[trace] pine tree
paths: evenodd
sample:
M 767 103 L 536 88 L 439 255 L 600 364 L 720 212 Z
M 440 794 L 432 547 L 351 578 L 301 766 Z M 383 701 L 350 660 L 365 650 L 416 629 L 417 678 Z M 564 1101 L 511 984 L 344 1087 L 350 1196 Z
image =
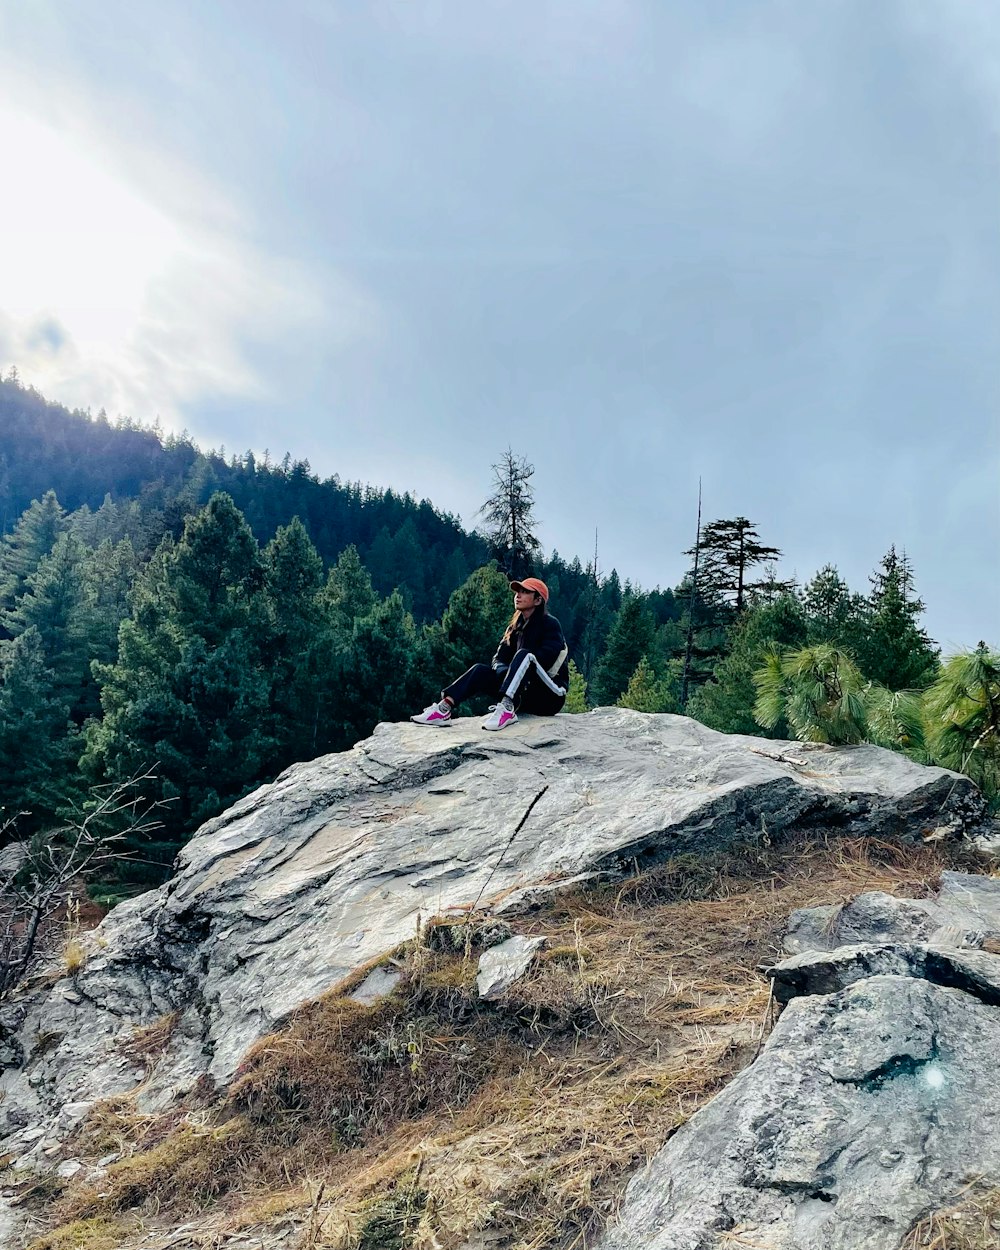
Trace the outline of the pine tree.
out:
M 922 708 L 927 745 L 937 763 L 967 774 L 978 784 L 996 808 L 1000 803 L 1000 651 L 993 651 L 982 640 L 975 650 L 950 657 L 944 664 L 934 684 L 924 693 Z
M 352 643 L 344 658 L 341 672 L 339 713 L 344 744 L 350 744 L 371 733 L 377 722 L 403 720 L 418 702 L 421 694 L 420 672 L 422 667 L 419 641 L 413 621 L 398 593 L 394 593 L 375 607 L 371 613 L 356 623 Z
M 35 500 L 22 515 L 12 533 L 5 536 L 0 544 L 0 630 L 6 630 L 6 616 L 13 610 L 24 591 L 27 580 L 38 568 L 42 561 L 52 550 L 59 536 L 67 526 L 65 514 L 54 492 L 48 490 L 41 500 Z
M 20 836 L 46 827 L 55 820 L 60 809 L 75 797 L 74 776 L 79 747 L 68 720 L 68 706 L 58 693 L 55 675 L 47 665 L 38 629 L 31 625 L 14 640 L 0 643 L 0 825 L 15 818 Z
M 617 699 L 617 706 L 647 713 L 678 712 L 679 705 L 672 692 L 668 680 L 658 679 L 646 656 L 643 655 L 631 676 L 626 691 Z
M 369 573 L 361 561 L 357 548 L 352 543 L 342 551 L 335 566 L 330 570 L 321 598 L 323 609 L 336 633 L 345 643 L 353 633 L 355 621 L 369 615 L 378 601 Z
M 535 468 L 523 457 L 516 457 L 509 447 L 499 462 L 493 465 L 493 492 L 480 511 L 485 520 L 484 531 L 492 553 L 502 569 L 511 578 L 523 577 L 531 573 L 534 559 L 541 553 L 541 545 L 534 531 L 534 502 L 531 481 Z
M 159 797 L 170 802 L 162 818 L 167 829 L 163 844 L 169 848 L 260 780 L 274 751 L 270 715 L 271 675 L 266 661 L 272 650 L 266 600 L 262 591 L 264 573 L 257 546 L 239 510 L 228 496 L 219 494 L 187 522 L 180 543 L 165 540 L 135 587 L 132 616 L 121 625 L 119 657 L 113 665 L 94 665 L 102 686 L 103 722 L 90 725 L 84 763 L 89 770 L 117 782 L 154 767 L 159 780 Z
M 860 606 L 835 567 L 828 564 L 819 570 L 802 592 L 802 603 L 807 623 L 809 640 L 815 642 L 845 643 L 854 617 L 858 614 Z
M 37 630 L 46 665 L 52 671 L 55 693 L 67 706 L 78 725 L 93 707 L 96 692 L 90 669 L 91 641 L 94 621 L 84 582 L 85 550 L 72 532 L 62 532 L 49 555 L 42 559 L 36 571 L 27 577 L 23 592 L 14 609 L 6 614 L 5 623 L 10 634 L 16 637 L 31 627 Z
M 775 648 L 766 653 L 764 664 L 753 676 L 759 694 L 754 709 L 755 720 L 763 727 L 773 730 L 784 718 L 799 740 L 835 744 L 849 744 L 865 741 L 867 732 L 866 693 L 869 685 L 847 654 L 828 644 L 782 652 Z
M 570 714 L 581 714 L 588 712 L 587 695 L 587 683 L 582 673 L 571 658 L 569 662 L 569 682 L 563 711 Z
M 281 526 L 263 553 L 268 609 L 270 619 L 268 665 L 272 680 L 271 711 L 276 752 L 272 767 L 276 771 L 295 761 L 311 757 L 329 730 L 322 722 L 329 705 L 328 680 L 335 661 L 336 650 L 329 621 L 322 604 L 323 564 L 301 521 L 296 516 L 288 526 Z
M 807 641 L 807 627 L 802 607 L 794 596 L 786 595 L 769 605 L 763 605 L 749 610 L 732 626 L 729 653 L 714 669 L 711 679 L 697 689 L 685 712 L 710 727 L 728 733 L 759 735 L 762 729 L 754 717 L 757 689 L 754 683 L 754 675 L 764 663 L 770 647 L 801 649 Z M 788 725 L 781 719 L 770 729 L 770 737 L 788 737 Z
M 132 541 L 126 537 L 114 543 L 109 539 L 103 540 L 97 548 L 88 554 L 83 567 L 84 587 L 88 602 L 90 657 L 101 663 L 112 663 L 117 657 L 119 626 L 131 613 L 132 589 L 138 575 L 138 561 Z
M 474 663 L 487 662 L 493 654 L 512 614 L 512 597 L 507 577 L 493 564 L 475 570 L 463 584 L 452 593 L 440 623 L 427 629 L 428 657 L 431 668 L 427 681 L 433 692 L 452 681 Z
M 610 632 L 605 653 L 598 667 L 593 686 L 595 703 L 599 706 L 611 706 L 625 690 L 641 659 L 655 654 L 656 624 L 642 597 L 629 593 L 624 600 Z
M 779 583 L 772 577 L 762 580 L 751 580 L 752 570 L 758 565 L 776 560 L 782 554 L 779 549 L 761 543 L 758 531 L 747 518 L 741 516 L 734 519 L 721 519 L 701 527 L 700 556 L 704 564 L 698 585 L 706 599 L 713 594 L 730 598 L 737 613 L 744 611 L 750 592 L 768 586 L 773 591 L 790 589 L 789 583 Z M 694 556 L 695 551 L 693 547 L 684 554 Z
M 866 676 L 893 691 L 922 688 L 934 679 L 938 669 L 940 653 L 918 623 L 925 604 L 914 594 L 912 570 L 906 558 L 898 556 L 892 546 L 871 578 L 872 589 L 863 634 L 855 640 L 854 647 L 857 662 Z

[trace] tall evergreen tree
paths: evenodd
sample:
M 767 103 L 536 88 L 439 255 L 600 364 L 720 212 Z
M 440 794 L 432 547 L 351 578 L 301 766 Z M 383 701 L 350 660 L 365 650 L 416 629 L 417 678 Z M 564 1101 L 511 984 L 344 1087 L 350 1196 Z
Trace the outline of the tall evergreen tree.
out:
M 6 614 L 5 625 L 14 638 L 33 626 L 37 630 L 46 664 L 52 672 L 57 696 L 67 705 L 74 720 L 79 724 L 94 705 L 93 678 L 90 671 L 91 642 L 94 620 L 84 580 L 85 550 L 72 532 L 62 532 L 49 555 L 42 559 L 36 571 L 27 577 L 23 592 L 14 608 Z
M 642 597 L 635 594 L 627 594 L 608 637 L 607 647 L 593 683 L 595 703 L 600 706 L 612 705 L 626 689 L 632 676 L 643 657 L 648 657 L 655 654 L 656 629 L 654 620 Z
M 375 607 L 371 613 L 356 623 L 352 643 L 343 660 L 340 683 L 343 744 L 351 743 L 369 734 L 379 721 L 403 720 L 418 703 L 421 696 L 421 672 L 423 667 L 419 640 L 412 617 L 406 610 L 400 595 L 395 592 Z
M 821 568 L 804 588 L 802 594 L 802 603 L 807 624 L 809 641 L 814 642 L 839 642 L 842 646 L 847 641 L 853 618 L 858 617 L 860 606 L 857 596 L 853 596 L 835 567 L 829 564 Z
M 509 577 L 523 577 L 531 573 L 534 560 L 540 555 L 541 546 L 535 532 L 533 488 L 530 481 L 536 469 L 523 457 L 517 457 L 509 447 L 499 461 L 493 465 L 493 491 L 481 509 L 486 537 L 492 554 Z
M 263 553 L 269 620 L 267 661 L 272 681 L 271 708 L 276 755 L 273 766 L 276 770 L 313 755 L 327 731 L 323 716 L 329 709 L 328 679 L 336 659 L 331 627 L 322 605 L 323 564 L 301 521 L 294 517 L 288 526 L 281 526 Z
M 366 567 L 361 562 L 357 548 L 352 543 L 342 551 L 335 566 L 330 570 L 321 598 L 323 608 L 338 636 L 346 643 L 353 633 L 355 621 L 370 614 L 378 601 L 371 579 Z
M 109 539 L 104 539 L 96 549 L 88 553 L 83 569 L 84 586 L 88 601 L 89 647 L 91 659 L 110 664 L 117 656 L 119 627 L 131 612 L 132 590 L 138 575 L 139 562 L 132 541 L 126 537 L 114 543 Z
M 776 583 L 773 578 L 753 580 L 752 573 L 756 566 L 776 560 L 781 554 L 780 549 L 763 544 L 756 528 L 747 518 L 740 516 L 734 519 L 721 519 L 701 527 L 700 556 L 704 564 L 700 583 L 707 598 L 713 592 L 717 595 L 729 598 L 738 614 L 746 608 L 749 593 L 764 586 L 787 590 L 787 583 Z M 694 557 L 695 547 L 684 553 Z
M 453 591 L 440 623 L 427 629 L 428 658 L 431 668 L 427 679 L 433 690 L 453 680 L 473 664 L 487 660 L 494 652 L 512 614 L 512 597 L 507 577 L 492 563 L 475 570 L 462 585 Z
M 55 674 L 46 664 L 41 638 L 36 627 L 30 625 L 15 640 L 0 643 L 0 825 L 15 819 L 19 835 L 36 832 L 56 820 L 58 812 L 76 797 L 75 768 L 79 747 L 68 721 L 68 705 L 58 692 Z
M 65 514 L 54 492 L 49 489 L 40 500 L 34 500 L 20 518 L 12 533 L 5 536 L 0 544 L 0 631 L 6 631 L 6 636 L 13 636 L 7 628 L 6 617 L 13 610 L 24 591 L 28 578 L 37 571 L 43 559 L 49 555 L 67 524 Z
M 166 540 L 136 586 L 132 616 L 121 626 L 119 655 L 115 664 L 94 666 L 102 682 L 103 721 L 90 727 L 85 764 L 113 780 L 121 780 L 155 767 L 162 799 L 170 801 L 163 818 L 167 831 L 166 843 L 174 845 L 204 820 L 218 812 L 260 779 L 275 747 L 270 731 L 269 620 L 262 588 L 264 576 L 257 544 L 231 498 L 219 493 L 187 523 L 179 544 Z
M 912 571 L 906 558 L 898 556 L 892 546 L 872 576 L 872 590 L 869 601 L 869 611 L 862 635 L 856 640 L 854 648 L 857 661 L 864 675 L 892 690 L 919 689 L 932 681 L 937 673 L 940 653 L 918 622 L 924 611 L 924 604 L 914 593 Z

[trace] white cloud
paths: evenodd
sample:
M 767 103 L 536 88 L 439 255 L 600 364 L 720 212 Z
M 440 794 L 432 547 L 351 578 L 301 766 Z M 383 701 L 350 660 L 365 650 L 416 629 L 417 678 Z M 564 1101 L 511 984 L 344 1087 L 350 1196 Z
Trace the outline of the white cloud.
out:
M 70 406 L 101 408 L 180 426 L 187 423 L 185 414 L 196 402 L 221 398 L 263 399 L 283 380 L 266 377 L 256 352 L 266 341 L 269 353 L 290 356 L 341 344 L 370 333 L 379 318 L 370 300 L 343 284 L 321 286 L 301 264 L 267 254 L 244 241 L 248 226 L 216 190 L 190 172 L 171 167 L 172 205 L 187 204 L 185 216 L 162 209 L 148 192 L 132 185 L 97 136 L 48 124 L 22 112 L 0 111 L 0 147 L 9 168 L 19 171 L 14 188 L 0 203 L 0 366 L 15 365 L 24 381 Z

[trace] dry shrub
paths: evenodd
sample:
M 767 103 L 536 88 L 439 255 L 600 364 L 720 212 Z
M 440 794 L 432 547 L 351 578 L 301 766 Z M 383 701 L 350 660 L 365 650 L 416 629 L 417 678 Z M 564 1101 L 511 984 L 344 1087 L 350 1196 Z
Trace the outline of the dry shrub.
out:
M 121 1050 L 129 1057 L 139 1062 L 153 1064 L 166 1048 L 180 1017 L 179 1010 L 162 1015 L 148 1026 L 136 1028 L 129 1039 L 121 1045 Z
M 290 1188 L 278 1190 L 252 1196 L 237 1208 L 230 1222 L 230 1226 L 235 1232 L 258 1225 L 271 1223 L 278 1218 L 292 1212 L 300 1211 L 309 1204 L 311 1197 L 308 1184 L 303 1182 Z
M 62 955 L 63 969 L 67 975 L 73 976 L 81 970 L 86 963 L 87 953 L 83 945 L 77 938 L 73 937 L 66 941 L 64 945 Z
M 155 1210 L 165 1207 L 196 1209 L 225 1191 L 256 1151 L 253 1135 L 245 1121 L 234 1119 L 216 1128 L 206 1128 L 185 1124 L 156 1146 L 111 1165 L 97 1187 L 84 1184 L 67 1200 L 66 1213 L 78 1219 L 95 1218 L 140 1207 L 151 1200 Z
M 465 1243 L 476 1231 L 505 1232 L 516 1250 L 539 1250 L 576 1232 L 583 1235 L 604 1223 L 612 1211 L 621 1176 L 652 1156 L 666 1138 L 741 1066 L 734 1047 L 724 1042 L 695 1049 L 663 1065 L 631 1067 L 622 1060 L 567 1059 L 551 1068 L 531 1067 L 491 1084 L 443 1135 L 379 1160 L 336 1196 L 336 1208 L 323 1227 L 320 1244 L 343 1250 L 365 1250 L 363 1214 L 398 1189 L 419 1158 L 413 1188 L 421 1194 L 424 1210 L 407 1245 L 416 1250 L 449 1250 Z
M 71 1155 L 84 1158 L 100 1158 L 112 1153 L 125 1154 L 143 1139 L 156 1122 L 156 1117 L 140 1113 L 136 1108 L 134 1095 L 124 1094 L 97 1101 L 70 1138 L 67 1145 Z
M 356 1146 L 402 1121 L 415 1118 L 438 1106 L 461 1107 L 494 1069 L 506 1044 L 492 1017 L 479 1011 L 472 988 L 475 971 L 457 960 L 435 957 L 436 966 L 406 986 L 405 996 L 396 993 L 367 1008 L 335 994 L 322 997 L 301 1011 L 286 1031 L 262 1039 L 248 1053 L 227 1099 L 230 1111 L 245 1114 L 266 1139 L 287 1148 L 295 1144 L 307 1153 Z
M 900 1250 L 996 1250 L 1000 1245 L 1000 1189 L 973 1183 L 950 1206 L 931 1213 L 919 1222 L 906 1237 Z
M 32 1241 L 26 1250 L 119 1250 L 127 1230 L 124 1224 L 101 1217 L 92 1219 L 78 1220 Z
M 304 1007 L 285 1030 L 261 1040 L 248 1053 L 227 1096 L 212 1109 L 187 1115 L 177 1111 L 156 1117 L 138 1115 L 127 1095 L 96 1104 L 73 1138 L 74 1153 L 87 1158 L 114 1150 L 128 1156 L 110 1165 L 98 1187 L 74 1184 L 56 1209 L 63 1219 L 79 1220 L 132 1209 L 182 1216 L 196 1211 L 224 1193 L 254 1191 L 257 1204 L 266 1202 L 266 1188 L 328 1168 L 337 1155 L 434 1110 L 460 1108 L 507 1060 L 510 1046 L 496 1013 L 480 1011 L 473 991 L 474 969 L 456 958 L 431 955 L 422 976 L 405 980 L 404 990 L 367 1008 L 333 992 Z M 140 1030 L 139 1046 L 159 1045 L 171 1025 L 167 1018 L 151 1030 Z

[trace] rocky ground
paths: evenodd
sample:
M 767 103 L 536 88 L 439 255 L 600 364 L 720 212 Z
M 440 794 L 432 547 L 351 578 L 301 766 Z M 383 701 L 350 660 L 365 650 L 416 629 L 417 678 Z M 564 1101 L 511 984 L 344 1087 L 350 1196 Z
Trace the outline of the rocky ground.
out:
M 386 725 L 352 751 L 298 766 L 198 831 L 170 884 L 117 909 L 87 940 L 82 964 L 23 991 L 0 1015 L 10 1237 L 43 1246 L 328 1245 L 353 1250 L 532 1248 L 565 1244 L 608 1221 L 628 1173 L 669 1143 L 627 1192 L 607 1246 L 711 1247 L 760 1226 L 776 1246 L 895 1246 L 920 1217 L 954 1196 L 964 1139 L 947 1119 L 951 1154 L 932 1163 L 933 1185 L 907 1154 L 891 1165 L 859 1159 L 853 1143 L 903 1100 L 917 1132 L 928 1070 L 978 1100 L 986 1091 L 957 1040 L 965 1021 L 980 1045 L 991 1040 L 992 919 L 958 909 L 953 887 L 913 905 L 885 903 L 881 937 L 850 899 L 872 886 L 925 896 L 942 868 L 971 856 L 971 839 L 984 830 L 982 804 L 968 781 L 872 747 L 831 748 L 718 735 L 684 718 L 605 710 L 587 716 L 525 721 L 504 735 L 484 736 L 473 722 L 438 730 Z M 787 914 L 809 902 L 829 910 L 794 920 L 792 958 L 774 971 L 777 1000 L 788 1003 L 759 1059 L 726 1085 L 754 1056 L 771 1010 L 759 965 L 774 963 Z M 888 1033 L 871 988 L 888 985 L 884 1015 L 906 1021 Z M 890 1216 L 879 1199 L 878 1180 L 899 1191 Z M 847 1058 L 840 1021 L 849 1022 L 859 1053 Z M 684 1150 L 686 1185 L 677 1189 L 675 1152 Z M 708 1179 L 697 1183 L 690 1159 L 703 1159 Z M 834 1076 L 791 1079 L 802 1066 Z M 926 1086 L 941 1123 L 941 1093 Z

